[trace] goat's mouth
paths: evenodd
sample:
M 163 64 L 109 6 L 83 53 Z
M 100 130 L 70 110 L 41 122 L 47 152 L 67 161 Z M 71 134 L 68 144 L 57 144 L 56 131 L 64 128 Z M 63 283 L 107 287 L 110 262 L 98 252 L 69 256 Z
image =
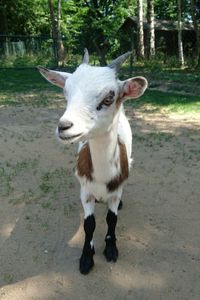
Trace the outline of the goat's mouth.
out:
M 81 133 L 76 135 L 70 136 L 68 136 L 58 135 L 59 139 L 61 139 L 63 142 L 68 143 L 72 143 L 77 141 L 81 139 L 84 135 L 85 134 Z

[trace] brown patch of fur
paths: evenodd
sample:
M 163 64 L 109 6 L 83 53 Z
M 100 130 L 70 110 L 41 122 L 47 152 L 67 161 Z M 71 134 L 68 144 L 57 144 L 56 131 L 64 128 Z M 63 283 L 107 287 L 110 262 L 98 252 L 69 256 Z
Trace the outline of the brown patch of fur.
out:
M 120 153 L 120 165 L 121 171 L 119 175 L 114 178 L 109 182 L 108 181 L 107 185 L 106 185 L 109 192 L 113 192 L 114 191 L 128 178 L 129 174 L 129 169 L 128 162 L 127 153 L 125 145 L 118 140 L 119 149 Z
M 92 176 L 93 168 L 90 151 L 89 146 L 88 144 L 87 144 L 83 146 L 83 147 L 79 153 L 78 159 L 77 162 L 77 171 L 79 176 L 81 177 L 85 176 L 89 181 L 92 181 Z
M 117 109 L 119 109 L 120 106 L 122 102 L 122 99 L 119 95 L 118 98 L 116 100 L 115 104 Z

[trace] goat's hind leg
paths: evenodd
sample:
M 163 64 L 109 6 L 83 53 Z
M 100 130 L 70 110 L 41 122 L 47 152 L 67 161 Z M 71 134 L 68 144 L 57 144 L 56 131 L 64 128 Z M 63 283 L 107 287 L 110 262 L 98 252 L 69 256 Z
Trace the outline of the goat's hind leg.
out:
M 92 197 L 82 197 L 81 200 L 84 210 L 84 222 L 85 240 L 80 261 L 79 269 L 82 274 L 88 274 L 92 268 L 94 264 L 94 262 L 93 257 L 95 253 L 93 241 L 93 235 L 95 228 L 95 220 L 94 213 L 95 203 L 95 199 Z
M 120 201 L 120 198 L 114 199 L 109 200 L 108 205 L 109 203 L 109 208 L 106 219 L 108 227 L 108 230 L 105 239 L 106 245 L 104 250 L 104 254 L 106 258 L 106 260 L 110 262 L 111 261 L 116 262 L 118 257 L 118 250 L 116 245 L 116 241 L 115 230 L 117 222 L 117 213 Z

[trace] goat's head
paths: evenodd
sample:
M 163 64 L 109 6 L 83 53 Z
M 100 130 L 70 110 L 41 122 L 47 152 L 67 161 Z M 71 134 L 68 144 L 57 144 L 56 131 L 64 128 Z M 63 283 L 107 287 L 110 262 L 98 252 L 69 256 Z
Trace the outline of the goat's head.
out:
M 106 67 L 89 66 L 89 55 L 86 48 L 82 64 L 72 74 L 50 70 L 39 66 L 38 68 L 40 72 L 47 80 L 56 85 L 63 88 L 65 97 L 67 101 L 67 107 L 62 117 L 60 118 L 57 129 L 57 134 L 60 139 L 65 142 L 72 142 L 95 137 L 96 136 L 104 134 L 112 125 L 113 121 L 119 110 L 122 103 L 129 98 L 137 98 L 141 96 L 147 87 L 147 80 L 143 77 L 136 77 L 123 81 L 117 80 L 116 72 L 121 64 L 123 63 L 130 54 L 130 52 L 124 54 L 116 59 Z

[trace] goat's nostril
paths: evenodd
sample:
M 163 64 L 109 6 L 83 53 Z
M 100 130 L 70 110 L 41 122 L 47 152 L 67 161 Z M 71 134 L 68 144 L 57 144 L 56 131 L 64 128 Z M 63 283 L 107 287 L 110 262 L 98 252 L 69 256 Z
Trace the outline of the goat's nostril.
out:
M 69 121 L 64 121 L 66 122 L 60 121 L 58 125 L 58 131 L 61 132 L 65 130 L 66 130 L 70 129 L 73 125 L 73 123 Z

